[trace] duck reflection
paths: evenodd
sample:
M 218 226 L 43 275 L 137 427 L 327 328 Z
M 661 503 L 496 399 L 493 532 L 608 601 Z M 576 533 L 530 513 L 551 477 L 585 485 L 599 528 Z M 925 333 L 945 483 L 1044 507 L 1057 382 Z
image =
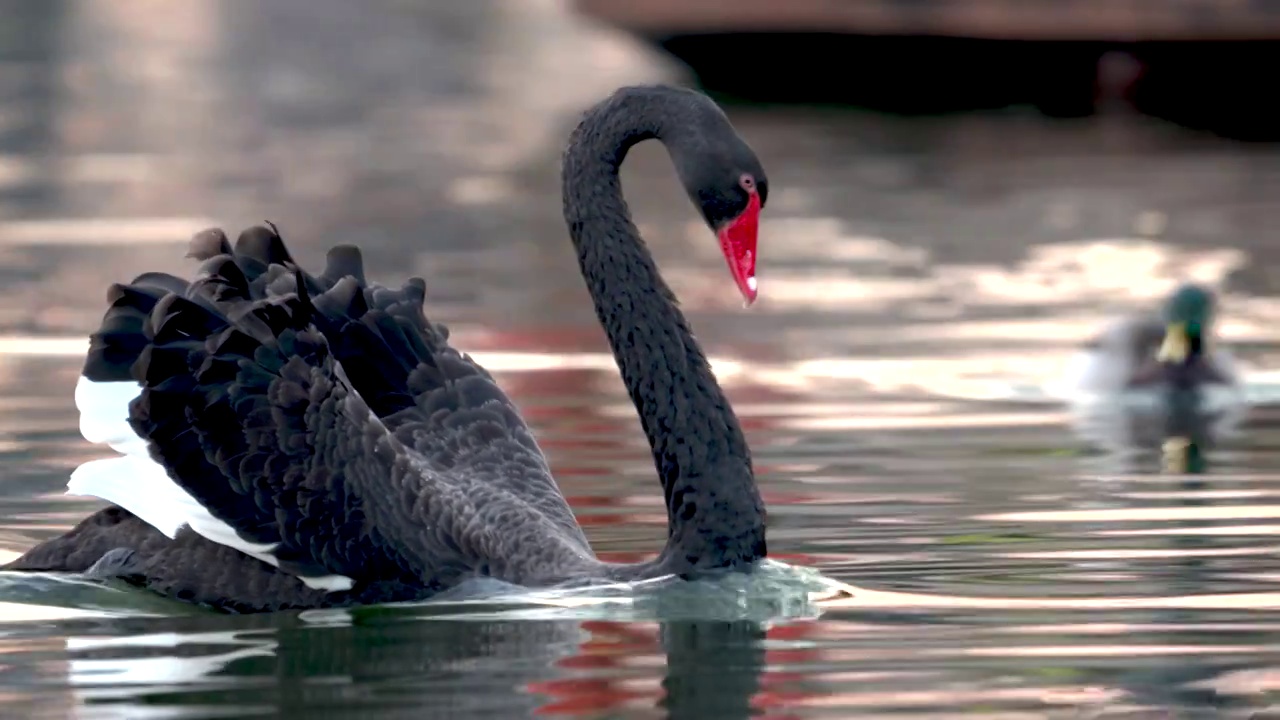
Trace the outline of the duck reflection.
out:
M 1161 445 L 1162 468 L 1169 473 L 1193 475 L 1206 473 L 1207 468 L 1207 449 L 1215 443 L 1216 414 L 1205 411 L 1202 394 L 1194 389 L 1175 388 L 1166 392 L 1163 402 L 1163 441 Z

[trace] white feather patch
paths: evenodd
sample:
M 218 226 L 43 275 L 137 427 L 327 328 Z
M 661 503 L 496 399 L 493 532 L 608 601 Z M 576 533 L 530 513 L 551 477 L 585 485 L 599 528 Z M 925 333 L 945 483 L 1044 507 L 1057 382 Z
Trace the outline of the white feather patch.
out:
M 93 496 L 122 507 L 173 539 L 183 525 L 210 541 L 229 547 L 277 567 L 279 563 L 273 552 L 278 544 L 251 542 L 241 538 L 231 526 L 215 517 L 193 497 L 170 478 L 165 468 L 151 458 L 145 440 L 138 436 L 128 423 L 129 405 L 141 392 L 140 386 L 132 382 L 96 382 L 81 376 L 76 386 L 75 401 L 80 414 L 80 430 L 85 439 L 96 444 L 105 444 L 123 455 L 119 457 L 89 461 L 75 468 L 68 483 L 68 494 Z M 320 577 L 299 577 L 309 587 L 330 592 L 348 590 L 355 584 L 347 576 L 329 575 Z

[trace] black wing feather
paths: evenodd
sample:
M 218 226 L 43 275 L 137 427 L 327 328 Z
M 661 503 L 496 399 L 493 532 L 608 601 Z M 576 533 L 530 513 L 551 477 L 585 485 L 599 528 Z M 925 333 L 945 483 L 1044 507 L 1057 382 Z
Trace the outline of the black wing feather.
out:
M 152 454 L 193 497 L 248 541 L 278 545 L 273 553 L 284 571 L 304 577 L 344 574 L 361 586 L 390 582 L 427 587 L 453 583 L 466 574 L 481 573 L 522 580 L 532 573 L 557 572 L 556 556 L 567 557 L 554 528 L 524 502 L 463 473 L 442 476 L 405 447 L 378 421 L 350 382 L 315 322 L 324 318 L 304 293 L 247 301 L 246 276 L 225 258 L 213 258 L 205 263 L 207 274 L 192 284 L 187 298 L 169 294 L 155 305 L 144 331 L 151 342 L 134 365 L 134 376 L 145 388 L 131 409 L 131 426 L 151 444 Z M 535 533 L 543 548 L 514 547 L 510 532 Z M 222 318 L 190 297 L 203 297 L 226 311 Z
M 321 310 L 315 321 L 359 394 L 402 443 L 418 452 L 431 466 L 443 472 L 464 473 L 502 489 L 530 504 L 586 550 L 590 545 L 552 475 L 544 455 L 516 406 L 483 367 L 448 344 L 448 327 L 428 320 L 423 311 L 427 286 L 421 278 L 411 278 L 397 290 L 366 282 L 362 255 L 356 247 L 342 244 L 329 250 L 325 270 L 318 278 L 298 269 L 274 228 L 254 227 L 240 234 L 234 252 L 235 262 L 249 281 L 249 297 L 256 299 L 295 293 L 295 283 L 282 281 L 280 273 L 297 271 Z
M 190 255 L 204 262 L 195 282 L 152 272 L 112 289 L 102 327 L 93 335 L 84 375 L 96 381 L 136 380 L 144 389 L 130 407 L 130 424 L 177 483 L 246 541 L 269 544 L 282 572 L 251 559 L 253 588 L 225 573 L 193 574 L 192 561 L 235 553 L 184 530 L 160 551 L 152 534 L 139 530 L 137 518 L 116 507 L 111 522 L 95 522 L 33 550 L 11 567 L 48 566 L 54 554 L 66 553 L 66 569 L 80 569 L 85 552 L 67 553 L 75 537 L 92 537 L 94 549 L 118 542 L 108 564 L 155 590 L 209 604 L 220 598 L 241 609 L 345 604 L 424 595 L 475 573 L 518 582 L 547 581 L 590 567 L 594 559 L 536 444 L 514 407 L 482 368 L 447 345 L 447 330 L 424 317 L 425 283 L 415 278 L 398 290 L 364 284 L 361 256 L 353 247 L 334 248 L 324 274 L 317 278 L 296 267 L 275 232 L 253 229 L 232 248 L 221 231 L 203 232 L 192 241 Z M 357 583 L 352 592 L 319 593 L 296 580 L 332 574 L 346 575 Z

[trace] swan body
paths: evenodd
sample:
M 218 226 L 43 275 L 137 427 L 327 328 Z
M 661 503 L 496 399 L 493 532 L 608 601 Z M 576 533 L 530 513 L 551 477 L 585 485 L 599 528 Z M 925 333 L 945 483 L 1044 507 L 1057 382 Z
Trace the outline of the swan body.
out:
M 360 252 L 352 246 L 333 247 L 322 274 L 310 274 L 295 262 L 274 226 L 250 228 L 233 245 L 220 229 L 193 237 L 188 255 L 203 263 L 194 280 L 151 272 L 109 289 L 107 312 L 91 343 L 75 396 L 83 437 L 114 450 L 119 456 L 85 463 L 73 471 L 67 491 L 111 502 L 67 533 L 37 546 L 7 566 L 11 570 L 68 571 L 121 579 L 173 598 L 231 612 L 253 612 L 422 599 L 476 577 L 533 587 L 575 580 L 634 580 L 673 574 L 690 579 L 723 572 L 750 572 L 766 555 L 765 514 L 740 426 L 675 300 L 630 219 L 617 172 L 630 146 L 650 138 L 665 143 L 686 190 L 717 238 L 737 287 L 749 303 L 756 298 L 755 257 L 758 214 L 767 200 L 768 182 L 757 158 L 712 100 L 690 90 L 648 85 L 621 89 L 587 112 L 571 137 L 564 159 L 564 214 L 585 281 L 650 445 L 668 510 L 669 540 L 655 559 L 614 565 L 597 559 L 520 412 L 484 369 L 448 343 L 448 329 L 424 315 L 425 283 L 415 277 L 396 290 L 366 281 Z

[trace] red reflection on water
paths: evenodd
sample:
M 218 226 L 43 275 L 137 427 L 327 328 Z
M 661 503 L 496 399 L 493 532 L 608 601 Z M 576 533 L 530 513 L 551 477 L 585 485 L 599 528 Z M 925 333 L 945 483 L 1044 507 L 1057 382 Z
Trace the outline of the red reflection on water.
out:
M 653 681 L 639 682 L 618 671 L 635 664 L 638 659 L 662 657 L 663 653 L 656 628 L 648 625 L 605 621 L 585 621 L 581 626 L 592 636 L 578 647 L 578 654 L 558 660 L 555 666 L 576 673 L 592 673 L 590 677 L 577 677 L 530 683 L 524 686 L 531 692 L 554 698 L 534 711 L 540 715 L 575 716 L 618 710 L 646 699 L 655 704 L 662 696 L 661 685 Z
M 667 698 L 663 682 L 670 671 L 666 669 L 667 657 L 661 641 L 661 627 L 656 623 L 632 623 L 613 621 L 584 621 L 581 627 L 592 635 L 580 645 L 576 654 L 557 660 L 555 666 L 575 676 L 529 683 L 524 686 L 527 691 L 552 698 L 534 711 L 541 716 L 571 717 L 658 707 Z M 766 650 L 756 678 L 757 686 L 750 696 L 750 705 L 765 718 L 773 720 L 792 720 L 800 716 L 786 710 L 821 694 L 795 689 L 802 687 L 806 676 L 803 671 L 763 670 L 767 668 L 812 664 L 822 661 L 822 651 L 816 648 Z M 817 622 L 806 621 L 775 626 L 765 631 L 765 637 L 774 643 L 794 643 L 819 640 L 820 632 Z M 661 672 L 645 672 L 662 666 Z
M 764 713 L 761 717 L 777 720 L 795 720 L 802 716 L 785 710 L 821 693 L 795 689 L 803 686 L 809 675 L 804 671 L 775 670 L 760 674 L 760 688 L 752 699 L 752 707 Z M 816 647 L 786 649 L 768 649 L 765 654 L 765 667 L 776 668 L 782 666 L 810 665 L 822 661 L 824 653 Z M 769 640 L 790 642 L 811 641 L 815 646 L 821 637 L 819 623 L 805 621 L 771 627 L 766 636 Z
M 768 558 L 794 565 L 812 566 L 821 562 L 821 556 L 805 553 L 783 553 L 771 552 Z

